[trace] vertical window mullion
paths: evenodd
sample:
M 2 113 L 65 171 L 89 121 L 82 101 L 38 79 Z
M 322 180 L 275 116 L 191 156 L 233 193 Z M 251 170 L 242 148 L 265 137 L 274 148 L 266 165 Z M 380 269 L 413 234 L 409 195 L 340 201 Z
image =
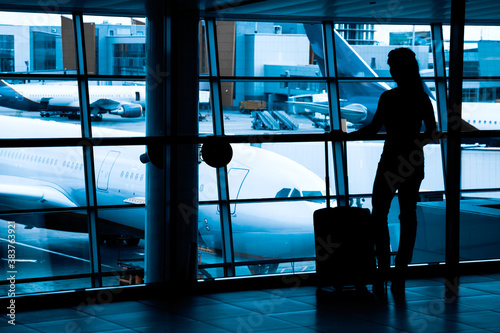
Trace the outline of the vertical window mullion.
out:
M 90 247 L 89 245 L 90 252 L 92 279 L 92 287 L 102 287 L 102 282 L 99 247 L 97 239 L 97 204 L 95 182 L 95 175 L 93 147 L 85 145 L 82 147 L 84 163 L 87 206 L 88 228 Z M 80 112 L 82 131 L 83 138 L 91 138 L 92 135 L 91 130 L 89 106 L 90 106 L 85 46 L 83 17 L 81 13 L 73 13 L 73 19 L 75 39 L 75 44 L 77 64 L 77 72 Z
M 338 131 L 342 129 L 339 99 L 339 93 L 337 75 L 337 71 L 335 55 L 335 39 L 334 26 L 333 22 L 323 22 L 324 54 L 326 75 L 327 77 L 329 106 L 330 122 L 331 129 Z M 346 143 L 343 141 L 333 141 L 332 144 L 335 182 L 337 199 L 339 206 L 347 206 L 349 201 L 346 153 Z
M 444 42 L 442 28 L 442 24 L 431 24 L 432 38 L 432 46 L 434 62 L 435 88 L 436 86 L 437 111 L 439 131 L 447 131 L 448 125 L 447 111 L 448 109 L 447 105 L 448 101 L 447 97 L 446 74 L 444 50 Z M 446 166 L 446 141 L 442 139 L 440 143 L 442 155 L 443 178 L 446 182 L 447 167 Z
M 207 28 L 207 39 L 208 59 L 209 65 L 210 87 L 213 112 L 213 125 L 214 135 L 224 135 L 223 120 L 223 113 L 221 100 L 220 77 L 217 49 L 217 40 L 215 20 L 209 19 L 205 21 Z
M 234 252 L 230 207 L 227 171 L 226 167 L 217 168 L 217 177 L 219 201 L 221 215 L 221 231 L 223 259 L 225 264 L 224 269 L 224 275 L 228 277 L 235 277 Z M 207 28 L 207 39 L 208 57 L 210 72 L 210 89 L 212 96 L 214 136 L 224 136 L 223 117 L 223 113 L 221 100 L 220 77 L 217 49 L 217 36 L 215 23 L 215 19 L 209 19 L 205 21 Z
M 446 265 L 447 269 L 445 278 L 447 288 L 453 292 L 457 292 L 458 288 L 458 270 L 460 246 L 460 198 L 461 164 L 461 117 L 463 70 L 464 33 L 465 15 L 465 0 L 452 1 L 451 12 L 451 21 L 449 77 L 449 89 L 448 126 L 447 131 L 448 133 L 446 163 L 447 167 L 446 190 Z

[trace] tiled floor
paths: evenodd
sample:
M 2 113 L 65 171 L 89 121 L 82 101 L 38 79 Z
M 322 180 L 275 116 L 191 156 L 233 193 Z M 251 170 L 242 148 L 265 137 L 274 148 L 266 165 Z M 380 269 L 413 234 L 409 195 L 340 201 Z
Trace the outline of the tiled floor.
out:
M 4 314 L 0 326 L 1 332 L 159 332 L 233 332 L 242 333 L 265 332 L 401 332 L 431 333 L 440 332 L 500 332 L 500 275 L 491 275 L 462 277 L 458 297 L 444 294 L 444 288 L 442 279 L 408 280 L 405 298 L 394 298 L 390 291 L 386 300 L 325 299 L 316 297 L 316 288 L 308 286 L 294 288 L 209 294 L 191 297 L 176 301 L 162 300 L 149 300 L 88 305 L 77 307 L 16 313 L 16 326 L 9 325 Z

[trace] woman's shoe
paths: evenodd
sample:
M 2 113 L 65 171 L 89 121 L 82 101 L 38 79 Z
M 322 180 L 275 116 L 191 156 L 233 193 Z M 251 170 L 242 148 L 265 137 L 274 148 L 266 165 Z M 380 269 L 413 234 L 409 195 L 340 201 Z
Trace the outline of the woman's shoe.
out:
M 397 278 L 392 281 L 391 287 L 391 291 L 394 295 L 399 296 L 404 295 L 405 293 L 405 280 L 403 279 Z
M 378 280 L 374 282 L 373 286 L 372 291 L 375 296 L 379 298 L 385 298 L 386 296 L 386 282 L 383 280 Z

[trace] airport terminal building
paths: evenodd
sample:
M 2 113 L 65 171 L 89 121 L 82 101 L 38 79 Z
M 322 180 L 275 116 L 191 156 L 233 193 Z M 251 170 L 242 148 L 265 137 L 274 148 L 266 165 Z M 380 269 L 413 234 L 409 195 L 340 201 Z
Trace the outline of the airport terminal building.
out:
M 3 277 L 0 281 L 1 328 L 31 331 L 143 331 L 154 330 L 226 332 L 283 331 L 406 331 L 410 332 L 497 331 L 500 260 L 500 61 L 497 56 L 500 45 L 500 5 L 468 1 L 269 1 L 106 1 L 96 2 L 23 0 L 0 5 L 0 236 Z M 388 52 L 401 46 L 414 51 L 438 127 L 429 142 L 422 143 L 425 159 L 425 177 L 420 187 L 416 211 L 418 227 L 404 300 L 386 289 L 383 295 L 348 294 L 316 294 L 321 249 L 332 254 L 339 245 L 318 236 L 314 229 L 314 213 L 320 209 L 347 206 L 372 210 L 373 183 L 387 135 L 383 129 L 377 134 L 353 137 L 347 134 L 369 125 L 377 111 L 380 95 L 396 86 L 387 63 Z M 398 192 L 388 214 L 391 259 L 388 280 L 396 276 L 395 262 L 401 235 Z M 424 160 L 406 160 L 405 170 L 420 167 Z

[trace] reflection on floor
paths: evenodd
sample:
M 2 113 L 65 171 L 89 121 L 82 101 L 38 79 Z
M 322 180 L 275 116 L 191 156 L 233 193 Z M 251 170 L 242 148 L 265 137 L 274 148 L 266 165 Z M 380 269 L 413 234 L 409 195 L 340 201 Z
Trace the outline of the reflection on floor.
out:
M 105 304 L 17 313 L 15 327 L 9 327 L 6 316 L 2 315 L 0 330 L 8 332 L 199 332 L 207 333 L 218 332 L 400 332 L 500 332 L 500 274 L 462 277 L 458 297 L 444 297 L 443 281 L 439 279 L 408 280 L 405 298 L 394 298 L 390 292 L 386 300 L 325 300 L 316 298 L 316 288 L 309 286 L 294 288 L 207 294 L 175 301 L 150 299 L 146 300 Z

